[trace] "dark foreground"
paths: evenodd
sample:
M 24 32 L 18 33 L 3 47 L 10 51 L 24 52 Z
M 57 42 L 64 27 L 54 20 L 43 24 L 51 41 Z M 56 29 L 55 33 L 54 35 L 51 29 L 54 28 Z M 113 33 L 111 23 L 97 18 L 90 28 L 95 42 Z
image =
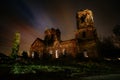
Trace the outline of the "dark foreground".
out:
M 16 64 L 9 66 L 11 65 L 4 64 L 0 65 L 0 80 L 120 80 L 120 66 L 119 62 L 115 63 L 101 63 L 103 64 L 99 63 L 81 63 L 77 65 L 63 65 L 65 66 L 57 65 L 52 66 L 50 65 L 42 65 L 38 64 L 33 65 L 29 64 L 30 65 L 22 64 L 17 64 L 16 66 Z
M 79 75 L 78 77 L 68 77 L 64 75 L 62 75 L 59 73 L 40 73 L 38 74 L 30 74 L 16 75 L 10 75 L 2 76 L 0 79 L 1 80 L 120 80 L 120 74 L 110 74 L 104 75 L 90 76 L 83 76 Z

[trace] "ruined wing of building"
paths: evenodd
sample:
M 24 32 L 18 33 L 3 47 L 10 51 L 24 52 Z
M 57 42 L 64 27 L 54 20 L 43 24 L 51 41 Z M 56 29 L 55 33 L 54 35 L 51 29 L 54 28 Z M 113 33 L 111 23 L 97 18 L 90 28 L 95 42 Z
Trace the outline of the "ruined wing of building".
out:
M 88 58 L 94 58 L 98 57 L 98 55 L 96 47 L 97 36 L 96 29 L 94 26 L 93 14 L 91 10 L 85 9 L 87 10 L 81 10 L 76 13 L 76 21 L 77 25 L 76 29 L 77 29 L 75 34 L 75 38 L 70 40 L 64 41 L 61 40 L 61 33 L 59 29 L 55 29 L 53 28 L 45 30 L 45 33 L 44 40 L 40 39 L 41 38 L 37 38 L 33 43 L 30 48 L 30 57 L 34 57 L 35 54 L 39 54 L 40 59 L 41 58 L 46 55 L 50 55 L 53 58 L 60 58 L 62 56 L 67 55 L 65 56 L 70 56 L 74 58 L 77 56 L 75 55 L 83 54 L 83 57 Z

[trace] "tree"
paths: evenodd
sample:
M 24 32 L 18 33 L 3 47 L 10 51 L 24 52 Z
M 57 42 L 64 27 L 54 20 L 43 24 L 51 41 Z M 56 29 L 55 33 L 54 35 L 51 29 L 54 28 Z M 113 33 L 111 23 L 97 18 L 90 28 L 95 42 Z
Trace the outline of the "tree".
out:
M 116 25 L 113 29 L 113 33 L 117 36 L 120 36 L 120 25 Z
M 26 51 L 23 51 L 22 53 L 22 57 L 25 59 L 29 58 L 28 57 L 28 55 Z
M 21 33 L 17 32 L 15 34 L 14 42 L 13 40 L 13 45 L 12 49 L 11 58 L 16 59 L 16 58 L 18 54 L 20 42 L 20 34 Z
M 119 56 L 120 50 L 119 48 L 115 47 L 111 37 L 106 37 L 108 38 L 103 38 L 103 40 L 98 42 L 97 49 L 98 47 L 98 52 L 102 54 L 101 55 L 102 57 L 106 57 L 115 58 Z

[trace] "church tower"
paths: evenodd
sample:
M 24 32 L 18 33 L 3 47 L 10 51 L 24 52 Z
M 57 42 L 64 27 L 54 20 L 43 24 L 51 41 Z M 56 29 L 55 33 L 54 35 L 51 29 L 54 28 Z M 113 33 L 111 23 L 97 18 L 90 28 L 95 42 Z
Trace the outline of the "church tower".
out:
M 97 37 L 96 30 L 94 26 L 94 24 L 93 15 L 91 10 L 85 9 L 87 10 L 82 10 L 78 12 L 77 12 L 76 16 L 77 22 L 77 30 L 76 37 L 77 39 L 82 41 L 83 40 L 88 40 L 95 39 Z
M 91 10 L 85 9 L 87 10 L 82 10 L 78 11 L 76 15 L 77 23 L 77 29 L 75 37 L 76 35 L 76 37 L 78 49 L 78 53 L 84 53 L 82 52 L 87 51 L 88 52 L 88 56 L 92 57 L 96 57 L 97 55 L 96 54 L 96 50 L 98 50 L 94 48 L 96 48 L 96 43 L 97 37 L 96 28 L 94 26 L 93 14 Z

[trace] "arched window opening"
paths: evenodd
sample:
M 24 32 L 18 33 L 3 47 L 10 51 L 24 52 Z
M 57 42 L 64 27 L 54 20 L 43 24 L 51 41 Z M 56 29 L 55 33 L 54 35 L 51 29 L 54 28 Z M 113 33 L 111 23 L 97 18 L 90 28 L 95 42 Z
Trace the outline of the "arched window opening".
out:
M 55 58 L 59 58 L 58 51 L 59 50 L 55 50 Z
M 82 36 L 84 38 L 86 38 L 86 33 L 87 32 L 83 31 Z
M 87 50 L 84 50 L 83 53 L 84 57 L 87 58 L 88 58 L 88 54 Z
M 34 58 L 34 52 L 32 52 L 32 58 Z
M 86 15 L 84 15 L 80 18 L 81 22 L 81 23 L 85 22 Z

